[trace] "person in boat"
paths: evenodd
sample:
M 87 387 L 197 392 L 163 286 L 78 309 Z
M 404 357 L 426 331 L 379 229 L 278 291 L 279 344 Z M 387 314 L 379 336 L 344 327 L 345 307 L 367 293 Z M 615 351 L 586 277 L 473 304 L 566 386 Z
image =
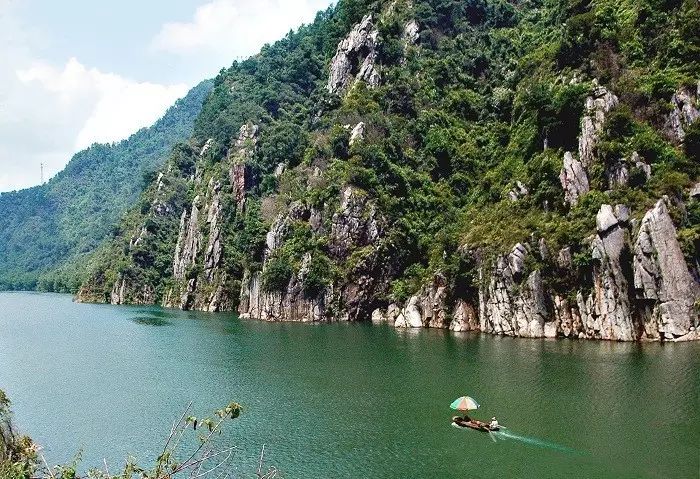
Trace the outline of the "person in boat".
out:
M 499 424 L 496 418 L 497 417 L 492 417 L 490 424 L 489 422 L 489 426 L 491 429 L 495 429 L 499 428 Z

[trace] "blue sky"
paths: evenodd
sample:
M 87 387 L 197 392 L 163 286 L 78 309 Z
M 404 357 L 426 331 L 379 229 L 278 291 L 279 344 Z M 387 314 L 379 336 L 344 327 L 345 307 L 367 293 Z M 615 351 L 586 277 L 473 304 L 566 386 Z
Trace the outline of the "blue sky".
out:
M 211 77 L 238 57 L 246 57 L 257 52 L 263 44 L 278 39 L 291 29 L 313 20 L 317 11 L 328 7 L 333 0 L 133 0 L 107 1 L 83 0 L 0 0 L 0 100 L 0 192 L 31 186 L 39 182 L 39 164 L 44 163 L 48 177 L 60 171 L 74 153 L 94 142 L 116 141 L 153 122 L 179 97 L 202 79 Z

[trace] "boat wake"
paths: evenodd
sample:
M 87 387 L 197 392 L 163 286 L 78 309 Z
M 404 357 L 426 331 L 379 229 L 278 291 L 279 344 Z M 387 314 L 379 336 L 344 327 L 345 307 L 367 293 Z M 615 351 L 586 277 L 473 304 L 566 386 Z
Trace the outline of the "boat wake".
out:
M 534 437 L 522 436 L 505 429 L 492 433 L 496 438 L 505 440 L 508 439 L 519 441 L 526 444 L 547 449 L 573 454 L 580 454 L 580 452 L 572 448 L 562 445 Z

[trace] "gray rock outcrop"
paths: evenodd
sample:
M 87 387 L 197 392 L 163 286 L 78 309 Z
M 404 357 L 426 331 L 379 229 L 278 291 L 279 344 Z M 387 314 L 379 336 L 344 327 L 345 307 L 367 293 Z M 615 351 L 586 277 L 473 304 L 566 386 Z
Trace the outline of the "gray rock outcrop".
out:
M 366 82 L 371 88 L 379 85 L 381 78 L 376 63 L 377 59 L 378 31 L 373 22 L 373 16 L 368 13 L 359 24 L 355 25 L 346 38 L 339 43 L 336 53 L 331 62 L 327 90 L 331 93 L 339 93 L 345 91 L 355 81 L 360 80 Z
M 365 193 L 351 186 L 346 186 L 341 192 L 341 202 L 339 210 L 332 216 L 329 248 L 331 253 L 338 258 L 345 258 L 352 247 L 369 245 L 375 242 L 380 236 L 380 224 L 378 220 L 376 208 L 373 202 L 369 201 Z
M 529 190 L 527 188 L 522 182 L 518 180 L 508 194 L 509 199 L 514 202 L 520 199 L 525 197 L 529 194 Z
M 582 163 L 578 160 L 574 158 L 572 152 L 565 152 L 563 167 L 560 173 L 560 180 L 565 196 L 565 201 L 572 205 L 577 203 L 579 197 L 587 193 L 590 189 L 587 175 Z
M 589 252 L 592 262 L 591 285 L 563 294 L 545 283 L 540 269 L 528 270 L 528 256 L 539 252 L 538 261 L 548 262 L 549 252 L 542 252 L 542 242 L 533 237 L 531 243 L 517 243 L 508 254 L 497 257 L 494 263 L 480 261 L 477 299 L 452 298 L 445 276 L 439 275 L 402 305 L 392 305 L 386 310 L 378 310 L 372 315 L 375 321 L 392 323 L 398 328 L 447 327 L 454 331 L 479 331 L 493 334 L 526 337 L 559 337 L 621 341 L 687 341 L 700 339 L 700 322 L 698 306 L 700 302 L 700 286 L 690 273 L 679 244 L 666 203 L 662 198 L 645 216 L 632 243 L 632 213 L 626 205 L 602 205 L 596 216 L 596 232 L 582 249 Z M 573 268 L 571 247 L 560 249 L 552 265 L 559 275 L 566 276 Z
M 671 339 L 683 336 L 698 326 L 698 311 L 695 304 L 700 296 L 699 287 L 690 274 L 678 241 L 676 231 L 668 211 L 666 202 L 663 198 L 644 216 L 634 248 L 634 286 L 638 297 L 644 301 L 644 326 L 645 336 L 650 339 Z
M 174 254 L 173 269 L 173 276 L 177 279 L 184 279 L 189 267 L 195 264 L 202 240 L 199 228 L 199 218 L 201 202 L 200 195 L 194 198 L 190 212 L 183 211 L 180 222 L 180 228 L 175 250 Z
M 579 137 L 579 159 L 586 169 L 595 161 L 595 151 L 604 122 L 607 113 L 618 104 L 618 98 L 606 88 L 602 86 L 597 86 L 594 90 L 591 96 L 587 97 L 585 104 L 585 114 L 581 121 L 581 129 Z
M 351 146 L 357 142 L 364 140 L 365 128 L 365 122 L 359 122 L 352 130 L 350 134 L 349 141 L 349 145 Z
M 592 308 L 588 305 L 582 311 L 585 336 L 601 339 L 629 341 L 638 338 L 638 326 L 634 324 L 630 302 L 630 281 L 624 268 L 628 263 L 630 255 L 628 231 L 625 224 L 616 216 L 611 205 L 602 205 L 596 217 L 596 225 L 597 233 L 592 243 L 592 256 L 594 260 L 593 279 L 593 290 L 590 297 Z
M 447 292 L 448 294 L 446 279 L 443 274 L 436 274 L 432 283 L 423 287 L 418 294 L 411 296 L 403 308 L 399 311 L 398 315 L 394 320 L 394 326 L 397 328 L 419 328 L 423 327 L 442 328 L 448 328 L 450 325 L 446 312 Z
M 229 152 L 230 176 L 230 181 L 234 198 L 236 201 L 238 210 L 241 211 L 244 207 L 247 190 L 254 186 L 254 181 L 249 163 L 255 153 L 257 143 L 259 126 L 251 123 L 247 123 L 241 126 L 238 136 L 232 148 Z
M 698 102 L 700 98 L 700 81 L 698 81 L 697 87 L 693 89 L 689 88 L 683 88 L 679 90 L 672 96 L 671 100 L 672 110 L 668 116 L 665 127 L 668 135 L 674 140 L 679 143 L 683 142 L 686 133 L 685 130 L 689 125 L 700 118 L 700 112 Z

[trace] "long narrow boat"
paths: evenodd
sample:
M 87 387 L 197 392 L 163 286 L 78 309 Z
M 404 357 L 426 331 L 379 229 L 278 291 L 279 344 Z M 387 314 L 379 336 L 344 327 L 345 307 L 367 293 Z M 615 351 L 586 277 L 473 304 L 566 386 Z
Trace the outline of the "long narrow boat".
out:
M 492 428 L 488 423 L 473 419 L 468 421 L 462 417 L 458 416 L 454 416 L 452 419 L 452 424 L 457 427 L 464 428 L 469 428 L 480 431 L 485 432 L 489 432 L 496 431 L 500 430 L 500 426 Z

